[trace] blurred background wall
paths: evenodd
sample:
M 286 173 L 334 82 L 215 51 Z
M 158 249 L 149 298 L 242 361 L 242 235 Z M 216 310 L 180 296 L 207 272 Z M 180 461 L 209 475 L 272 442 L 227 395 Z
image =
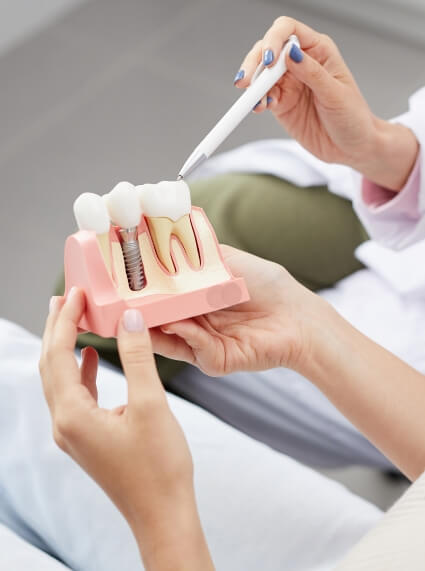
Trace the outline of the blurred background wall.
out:
M 42 30 L 45 26 L 50 24 L 70 10 L 86 0 L 0 0 L 0 54 L 15 45 Z
M 290 15 L 334 37 L 374 112 L 387 118 L 405 111 L 409 94 L 425 83 L 425 4 L 423 0 L 36 0 L 0 0 L 0 317 L 15 321 L 36 333 L 41 332 L 55 280 L 62 269 L 64 238 L 75 229 L 71 205 L 80 192 L 106 193 L 121 179 L 139 183 L 174 178 L 191 149 L 238 96 L 232 81 L 246 52 L 280 14 Z M 249 117 L 227 141 L 223 150 L 255 139 L 286 136 L 268 113 Z M 341 478 L 354 489 L 384 506 L 394 497 L 394 491 L 386 489 L 375 473 L 364 486 L 358 471 L 352 470 Z

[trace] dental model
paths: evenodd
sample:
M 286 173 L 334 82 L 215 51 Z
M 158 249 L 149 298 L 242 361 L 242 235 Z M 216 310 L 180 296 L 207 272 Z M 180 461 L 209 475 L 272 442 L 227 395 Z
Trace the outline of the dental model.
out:
M 148 328 L 222 309 L 248 300 L 249 296 L 243 279 L 234 277 L 225 263 L 213 229 L 202 209 L 191 206 L 189 187 L 184 181 L 164 181 L 157 184 L 147 184 L 136 187 L 126 182 L 119 183 L 111 192 L 102 196 L 86 193 L 76 199 L 74 209 L 80 231 L 68 237 L 65 247 L 65 294 L 74 286 L 84 289 L 86 300 L 86 310 L 79 324 L 80 329 L 106 337 L 115 337 L 123 311 L 128 308 L 139 308 Z
M 109 237 L 110 223 L 108 212 L 102 197 L 94 193 L 82 193 L 75 201 L 73 207 L 74 214 L 76 219 L 77 225 L 80 230 L 93 231 L 96 233 L 98 242 L 106 265 L 110 274 L 111 272 L 111 258 Z
M 141 207 L 147 221 L 152 239 L 159 259 L 167 270 L 173 275 L 176 271 L 171 254 L 172 242 L 172 235 L 179 239 L 192 266 L 198 270 L 201 266 L 201 262 L 194 232 L 190 219 L 191 203 L 189 187 L 184 181 L 163 181 L 157 184 L 150 184 L 140 185 L 136 187 L 139 197 Z
M 118 225 L 120 229 L 121 244 L 129 286 L 131 290 L 136 291 L 141 290 L 145 284 L 145 279 L 143 266 L 138 239 L 138 226 L 140 222 L 141 214 L 141 210 L 137 194 L 133 184 L 126 182 L 119 182 L 113 189 L 104 200 L 106 202 L 110 217 L 114 224 Z

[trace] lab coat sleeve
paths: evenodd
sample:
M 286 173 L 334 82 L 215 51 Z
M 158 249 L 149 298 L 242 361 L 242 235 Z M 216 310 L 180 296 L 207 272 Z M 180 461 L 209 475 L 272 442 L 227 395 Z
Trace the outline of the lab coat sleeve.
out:
M 407 126 L 415 133 L 420 145 L 419 155 L 415 165 L 404 188 L 397 194 L 372 183 L 365 179 L 358 179 L 358 190 L 355 194 L 354 201 L 354 208 L 362 221 L 371 238 L 386 246 L 397 250 L 419 241 L 425 239 L 425 86 L 409 98 L 409 112 L 393 120 Z

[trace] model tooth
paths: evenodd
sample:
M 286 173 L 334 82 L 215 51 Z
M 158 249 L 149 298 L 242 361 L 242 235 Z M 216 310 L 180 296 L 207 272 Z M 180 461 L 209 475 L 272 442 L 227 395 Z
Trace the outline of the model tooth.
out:
M 110 223 L 108 213 L 102 198 L 98 194 L 86 192 L 80 195 L 75 201 L 73 207 L 75 217 L 80 230 L 87 230 L 94 231 L 99 235 L 109 232 Z
M 192 266 L 197 270 L 201 265 L 197 244 L 190 218 L 191 204 L 189 188 L 184 181 L 163 181 L 157 184 L 147 184 L 136 187 L 139 197 L 141 207 L 146 217 L 152 239 L 158 257 L 167 270 L 171 273 L 175 273 L 175 268 L 171 254 L 171 237 L 176 236 L 180 241 Z
M 183 181 L 162 181 L 157 184 L 147 184 L 136 187 L 139 197 L 140 205 L 145 216 L 150 217 L 166 217 L 173 221 L 177 221 L 181 217 L 186 214 L 190 214 L 191 208 L 190 190 L 187 184 Z
M 106 203 L 110 218 L 114 221 L 114 223 L 122 228 L 127 229 L 136 227 L 139 225 L 141 214 L 141 210 L 139 202 L 138 195 L 135 191 L 135 186 L 128 182 L 120 182 L 109 192 L 103 201 Z
M 111 272 L 112 262 L 111 263 L 109 236 L 110 222 L 106 205 L 102 197 L 94 193 L 82 193 L 75 201 L 73 207 L 75 217 L 80 230 L 87 230 L 94 231 L 97 235 L 97 239 L 108 271 Z

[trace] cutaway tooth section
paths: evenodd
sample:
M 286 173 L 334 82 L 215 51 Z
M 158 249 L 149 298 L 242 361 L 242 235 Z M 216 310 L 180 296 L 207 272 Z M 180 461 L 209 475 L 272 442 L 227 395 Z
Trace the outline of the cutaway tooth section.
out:
M 162 217 L 155 217 L 151 218 L 147 217 L 147 220 L 150 233 L 157 255 L 161 262 L 170 273 L 175 273 L 175 267 L 171 255 L 171 235 L 174 222 L 168 218 Z
M 201 263 L 196 239 L 190 218 L 191 204 L 189 186 L 183 181 L 163 181 L 155 185 L 151 184 L 141 185 L 136 187 L 139 197 L 141 208 L 147 219 L 150 232 L 158 257 L 163 265 L 173 275 L 176 271 L 171 254 L 171 236 L 177 237 L 183 247 L 191 265 L 196 269 L 200 269 Z
M 201 265 L 197 244 L 192 225 L 189 214 L 186 214 L 174 223 L 172 234 L 176 236 L 180 240 L 193 267 L 199 269 Z

